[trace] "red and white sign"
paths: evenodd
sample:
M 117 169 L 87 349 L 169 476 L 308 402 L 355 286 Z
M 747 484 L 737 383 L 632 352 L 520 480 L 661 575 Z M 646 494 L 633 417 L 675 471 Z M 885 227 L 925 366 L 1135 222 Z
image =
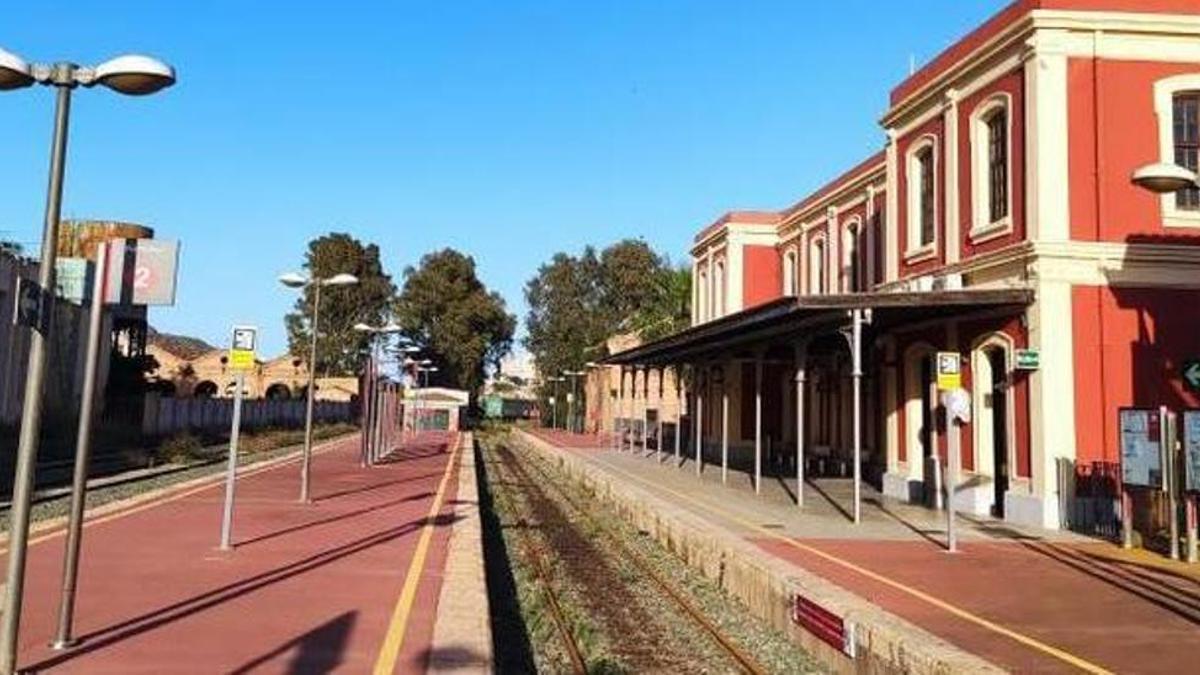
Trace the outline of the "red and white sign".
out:
M 175 297 L 179 249 L 178 241 L 171 240 L 136 239 L 122 239 L 109 242 L 106 290 L 106 302 L 112 304 L 154 305 L 169 306 L 175 304 Z
M 799 594 L 795 594 L 792 620 L 818 638 L 851 658 L 855 657 L 855 642 L 853 624 L 848 624 L 839 616 Z

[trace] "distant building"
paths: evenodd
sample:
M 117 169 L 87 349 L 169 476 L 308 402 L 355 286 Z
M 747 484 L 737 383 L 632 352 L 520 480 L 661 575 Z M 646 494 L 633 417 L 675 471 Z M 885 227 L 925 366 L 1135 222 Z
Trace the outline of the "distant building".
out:
M 165 339 L 159 335 L 152 335 L 146 348 L 146 353 L 154 358 L 158 365 L 148 376 L 149 384 L 165 395 L 178 397 L 219 398 L 230 397 L 235 393 L 236 372 L 228 367 L 226 350 L 210 347 L 205 350 L 198 350 L 192 345 L 182 346 L 179 340 Z M 308 369 L 305 360 L 289 355 L 283 355 L 272 359 L 257 362 L 254 370 L 246 374 L 243 395 L 249 398 L 287 399 L 303 397 L 308 379 Z M 356 400 L 358 394 L 358 377 L 317 377 L 316 382 L 316 396 L 317 400 L 340 401 Z

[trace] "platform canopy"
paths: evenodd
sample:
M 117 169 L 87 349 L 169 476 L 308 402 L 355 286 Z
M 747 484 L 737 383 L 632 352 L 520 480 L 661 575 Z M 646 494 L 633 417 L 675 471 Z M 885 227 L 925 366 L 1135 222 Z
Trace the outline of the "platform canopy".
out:
M 612 365 L 661 366 L 705 360 L 718 355 L 763 345 L 826 336 L 847 325 L 849 313 L 854 310 L 871 310 L 870 333 L 879 334 L 907 326 L 950 320 L 967 320 L 1022 310 L 1033 301 L 1033 292 L 1026 288 L 909 292 L 887 292 L 785 297 L 714 320 L 697 325 L 656 341 L 611 355 L 601 362 Z

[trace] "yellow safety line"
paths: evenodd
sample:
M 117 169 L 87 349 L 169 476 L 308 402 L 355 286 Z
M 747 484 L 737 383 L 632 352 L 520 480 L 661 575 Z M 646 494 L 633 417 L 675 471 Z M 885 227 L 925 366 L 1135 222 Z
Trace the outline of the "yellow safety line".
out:
M 407 626 L 418 585 L 423 571 L 436 519 L 441 509 L 447 485 L 457 461 L 461 437 L 455 435 L 454 448 L 421 531 L 419 540 L 410 563 L 401 592 L 394 609 L 385 638 L 377 658 L 373 671 L 374 675 L 393 675 L 406 632 Z
M 224 484 L 224 471 L 217 474 L 202 477 L 204 484 L 172 493 L 170 485 L 163 489 L 169 492 L 162 499 L 150 498 L 126 508 L 119 508 L 113 512 L 91 518 L 86 517 L 82 527 L 86 528 L 115 520 L 188 497 Z M 294 464 L 300 460 L 301 456 L 297 456 L 277 461 L 267 466 L 255 466 L 237 474 L 239 480 Z M 31 546 L 63 536 L 67 532 L 66 523 L 62 523 L 50 531 L 30 538 L 28 546 Z M 339 443 L 346 439 L 334 439 L 314 448 L 313 452 L 314 456 L 333 451 Z M 8 553 L 7 545 L 0 547 L 0 556 Z
M 764 535 L 843 567 L 923 601 L 962 619 L 1007 637 L 1089 673 L 1112 675 L 1110 671 L 1096 664 L 979 616 L 918 589 L 914 588 L 848 561 L 772 531 L 746 519 L 684 493 L 678 492 L 670 488 L 644 479 L 602 460 L 596 460 L 612 470 L 645 485 L 657 488 Z

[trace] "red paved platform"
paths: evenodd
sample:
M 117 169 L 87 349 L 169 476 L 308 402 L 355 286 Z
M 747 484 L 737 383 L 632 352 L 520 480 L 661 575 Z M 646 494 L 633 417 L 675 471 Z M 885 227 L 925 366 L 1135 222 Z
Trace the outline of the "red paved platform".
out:
M 948 554 L 924 542 L 831 540 L 803 539 L 798 543 L 852 564 L 951 605 L 984 620 L 1113 672 L 1160 673 L 1196 672 L 1196 660 L 1200 655 L 1200 582 L 1144 566 L 1114 563 L 1091 552 L 1100 544 L 1076 545 L 1038 541 L 968 542 L 959 554 Z M 795 563 L 969 651 L 1016 672 L 1076 672 L 1079 666 L 939 607 L 914 594 L 777 539 L 756 538 L 755 543 L 774 554 Z
M 422 672 L 431 634 L 453 510 L 456 467 L 449 464 L 454 436 L 427 434 L 373 469 L 360 469 L 358 437 L 333 442 L 313 461 L 313 505 L 298 505 L 298 466 L 295 461 L 239 479 L 234 526 L 235 550 L 228 553 L 217 550 L 223 491 L 220 484 L 86 527 L 76 625 L 81 645 L 62 653 L 47 648 L 53 635 L 63 548 L 61 535 L 42 541 L 30 549 L 19 661 L 22 668 L 41 672 L 126 673 L 370 672 L 374 668 L 418 540 L 442 480 L 447 479 L 445 500 L 434 522 L 431 544 L 395 672 Z

